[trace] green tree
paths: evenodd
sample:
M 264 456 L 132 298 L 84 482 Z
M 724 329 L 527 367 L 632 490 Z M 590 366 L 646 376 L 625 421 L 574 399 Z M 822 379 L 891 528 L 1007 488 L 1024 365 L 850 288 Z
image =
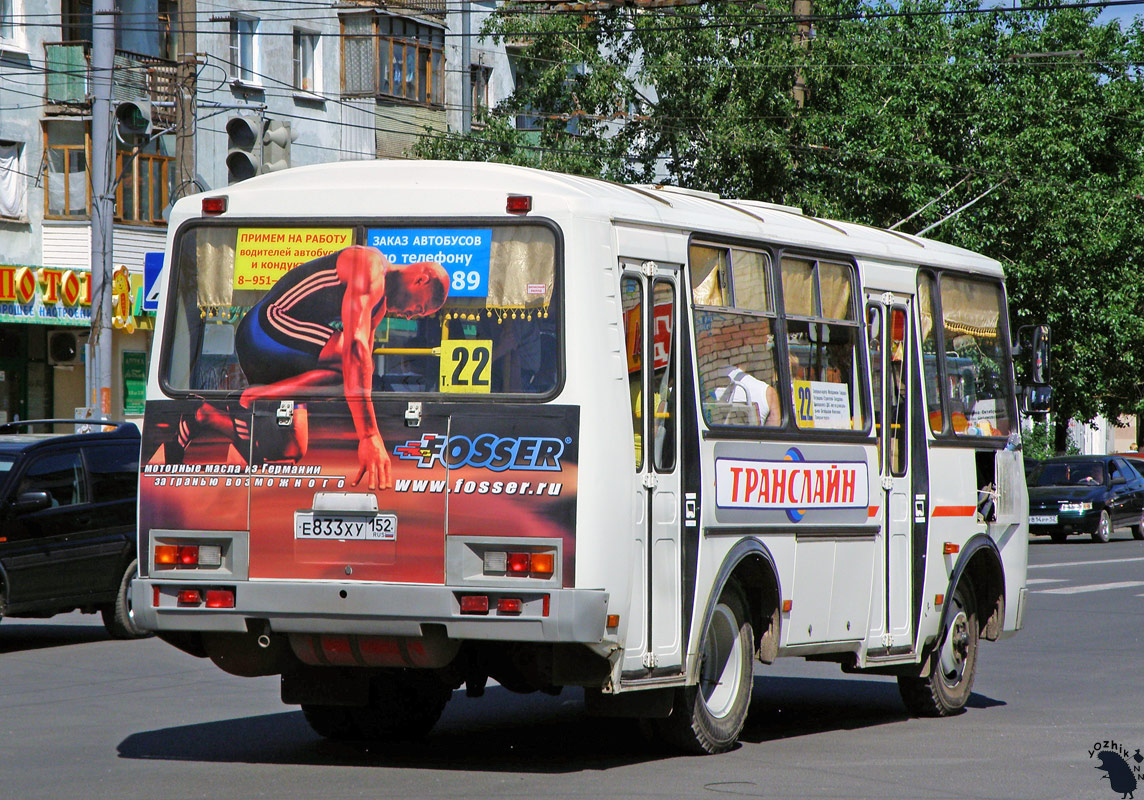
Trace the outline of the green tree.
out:
M 422 155 L 511 161 L 628 182 L 663 176 L 670 182 L 732 196 L 794 204 L 809 213 L 921 233 L 997 257 L 1008 269 L 1012 326 L 1045 321 L 1053 326 L 1054 383 L 1058 447 L 1068 420 L 1144 412 L 1144 360 L 1134 352 L 1144 333 L 1144 226 L 1139 225 L 1144 193 L 1144 34 L 1140 22 L 1128 29 L 1096 23 L 1097 9 L 1017 11 L 987 7 L 977 0 L 816 1 L 813 40 L 800 40 L 788 3 L 756 3 L 711 3 L 656 10 L 616 8 L 593 14 L 494 14 L 489 33 L 529 42 L 520 55 L 521 81 L 511 99 L 491 113 L 485 128 L 467 137 L 434 140 Z M 540 131 L 513 131 L 510 118 L 519 113 L 537 114 Z M 798 75 L 809 89 L 801 108 L 791 92 Z

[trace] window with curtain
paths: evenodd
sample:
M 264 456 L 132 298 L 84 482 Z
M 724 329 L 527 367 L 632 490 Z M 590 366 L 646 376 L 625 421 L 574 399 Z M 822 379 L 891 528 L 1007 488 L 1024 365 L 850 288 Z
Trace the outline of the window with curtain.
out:
M 778 373 L 775 355 L 775 316 L 770 274 L 772 262 L 765 252 L 745 248 L 695 243 L 689 249 L 689 260 L 697 361 L 704 418 L 709 426 L 778 426 L 782 419 Z
M 26 176 L 22 164 L 22 151 L 23 147 L 21 143 L 0 141 L 0 217 L 21 218 L 26 216 L 25 198 L 26 194 Z
M 786 348 L 792 383 L 791 394 L 794 404 L 796 425 L 803 429 L 829 429 L 864 430 L 867 426 L 865 406 L 865 380 L 860 358 L 861 327 L 855 307 L 853 270 L 849 264 L 812 258 L 784 256 L 781 263 L 783 306 L 787 320 Z
M 295 28 L 293 32 L 293 85 L 295 89 L 307 92 L 319 92 L 320 88 L 318 84 L 318 58 L 319 34 L 301 29 Z
M 342 16 L 343 34 L 341 40 L 343 64 L 342 93 L 348 96 L 380 96 L 400 99 L 427 106 L 444 105 L 444 30 L 409 18 L 389 15 L 370 15 L 356 14 Z

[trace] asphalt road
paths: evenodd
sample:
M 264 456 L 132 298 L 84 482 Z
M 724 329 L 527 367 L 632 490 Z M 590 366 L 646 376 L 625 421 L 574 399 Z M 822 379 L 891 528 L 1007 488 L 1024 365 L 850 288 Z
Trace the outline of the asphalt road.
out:
M 0 797 L 177 800 L 181 798 L 720 798 L 1070 798 L 1121 798 L 1091 750 L 1117 742 L 1130 758 L 1144 739 L 1144 546 L 1123 530 L 1107 546 L 1076 539 L 1059 546 L 1035 539 L 1031 547 L 1031 601 L 1024 630 L 1014 639 L 983 644 L 974 694 L 967 713 L 944 721 L 908 718 L 892 679 L 847 676 L 833 666 L 788 659 L 756 670 L 754 701 L 740 747 L 720 756 L 700 758 L 665 755 L 646 744 L 633 724 L 584 717 L 579 692 L 568 690 L 558 697 L 513 694 L 494 686 L 479 700 L 457 694 L 428 740 L 415 744 L 381 747 L 328 742 L 312 734 L 297 708 L 280 704 L 276 678 L 236 678 L 153 639 L 123 643 L 107 639 L 97 617 L 74 614 L 43 621 L 5 620 L 0 625 Z

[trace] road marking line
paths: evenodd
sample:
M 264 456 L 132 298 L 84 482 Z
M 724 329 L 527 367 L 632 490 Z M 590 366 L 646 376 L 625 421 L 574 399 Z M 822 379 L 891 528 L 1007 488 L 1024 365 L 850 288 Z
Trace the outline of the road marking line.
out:
M 1026 581 L 1027 585 L 1041 584 L 1048 583 L 1056 583 L 1063 582 L 1068 579 L 1043 578 L 1045 579 L 1029 579 Z
M 1044 564 L 1028 565 L 1027 570 L 1057 567 L 1063 567 L 1082 566 L 1104 564 L 1117 564 L 1138 561 L 1144 561 L 1144 557 L 1138 557 L 1134 558 L 1114 559 L 1107 559 L 1087 561 L 1067 562 L 1052 564 Z
M 1048 589 L 1035 590 L 1035 593 L 1060 594 L 1072 594 L 1144 586 L 1144 581 L 1124 581 L 1111 583 L 1063 587 Z

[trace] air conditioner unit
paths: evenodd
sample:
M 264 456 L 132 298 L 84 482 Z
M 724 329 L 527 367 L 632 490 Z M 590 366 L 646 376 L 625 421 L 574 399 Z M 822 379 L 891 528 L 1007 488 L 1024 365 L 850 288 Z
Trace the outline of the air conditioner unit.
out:
M 48 361 L 50 365 L 75 365 L 81 361 L 81 344 L 76 333 L 69 331 L 50 331 L 48 335 L 47 343 Z

